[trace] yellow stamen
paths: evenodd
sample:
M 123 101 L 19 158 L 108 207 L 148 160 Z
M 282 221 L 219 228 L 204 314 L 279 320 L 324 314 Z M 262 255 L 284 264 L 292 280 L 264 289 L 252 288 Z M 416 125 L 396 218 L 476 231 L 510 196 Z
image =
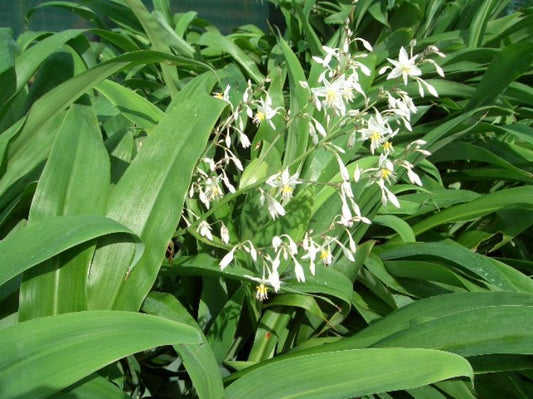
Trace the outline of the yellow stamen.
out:
M 386 151 L 391 151 L 392 149 L 392 143 L 388 141 L 387 140 L 384 144 L 383 142 L 383 149 Z
M 222 196 L 222 192 L 221 191 L 218 187 L 214 186 L 213 186 L 211 190 L 211 192 L 209 196 L 209 199 L 212 200 Z
M 256 115 L 256 119 L 259 123 L 265 120 L 266 116 L 262 111 L 257 111 Z
M 391 175 L 392 171 L 386 168 L 382 168 L 384 169 L 381 169 L 381 177 L 382 179 L 386 179 Z
M 268 287 L 261 283 L 260 285 L 256 287 L 256 292 L 257 290 L 256 297 L 257 299 L 261 301 L 268 299 Z
M 326 104 L 331 105 L 334 103 L 337 97 L 337 93 L 334 90 L 330 89 L 326 92 Z
M 320 256 L 319 256 L 321 260 L 325 260 L 325 259 L 329 258 L 330 254 L 330 251 L 326 249 L 322 249 L 320 253 Z
M 217 99 L 223 100 L 224 99 L 223 94 L 223 93 L 218 92 L 214 94 L 214 97 Z
M 288 185 L 284 185 L 281 190 L 283 194 L 289 194 L 293 192 L 293 188 L 292 187 Z
M 371 136 L 371 141 L 374 142 L 379 142 L 381 139 L 381 134 L 378 132 L 373 132 Z

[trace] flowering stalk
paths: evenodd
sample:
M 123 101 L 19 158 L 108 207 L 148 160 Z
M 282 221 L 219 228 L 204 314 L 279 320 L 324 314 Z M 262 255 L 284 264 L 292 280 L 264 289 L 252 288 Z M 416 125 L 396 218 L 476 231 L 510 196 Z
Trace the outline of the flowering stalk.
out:
M 352 47 L 360 44 L 368 52 L 373 51 L 371 44 L 356 37 L 345 27 L 345 37 L 338 48 L 323 46 L 324 57 L 313 57 L 313 62 L 322 69 L 313 88 L 306 80 L 299 84 L 309 91 L 309 103 L 302 105 L 299 115 L 292 115 L 281 106 L 274 106 L 274 102 L 266 87 L 269 80 L 255 87 L 249 80 L 239 102 L 231 102 L 232 87 L 226 86 L 223 93 L 215 93 L 215 97 L 228 103 L 229 113 L 215 130 L 212 146 L 197 169 L 190 191 L 190 198 L 197 198 L 204 208 L 197 222 L 189 227 L 189 232 L 228 250 L 219 263 L 223 270 L 236 260 L 237 252 L 246 252 L 261 276 L 246 276 L 252 280 L 258 282 L 257 299 L 267 299 L 268 285 L 277 291 L 281 288 L 283 275 L 293 275 L 299 283 L 306 280 L 305 264 L 313 276 L 319 263 L 328 266 L 334 262 L 337 249 L 352 262 L 356 251 L 356 242 L 353 235 L 358 224 L 370 224 L 371 220 L 363 214 L 357 200 L 359 193 L 354 192 L 353 185 L 365 179 L 367 185 L 374 185 L 380 189 L 382 203 L 399 207 L 400 203 L 392 189 L 400 174 L 406 173 L 409 182 L 415 186 L 422 186 L 422 181 L 406 157 L 412 151 L 428 155 L 427 151 L 420 147 L 425 144 L 419 140 L 408 145 L 398 154 L 392 142 L 401 129 L 412 130 L 411 117 L 418 109 L 406 91 L 398 87 L 388 90 L 381 87 L 378 98 L 371 98 L 362 87 L 360 75 L 369 76 L 373 73 L 363 62 L 369 53 L 352 51 Z M 251 241 L 239 242 L 238 236 L 224 224 L 220 231 L 220 238 L 216 238 L 209 222 L 216 211 L 241 195 L 258 190 L 259 205 L 265 207 L 272 221 L 287 217 L 287 207 L 304 187 L 324 184 L 324 182 L 300 179 L 300 172 L 290 173 L 291 166 L 299 166 L 314 152 L 327 150 L 337 164 L 339 181 L 326 183 L 336 190 L 340 201 L 339 211 L 325 231 L 320 232 L 308 231 L 298 240 L 286 232 L 272 236 L 271 245 L 258 247 Z M 258 178 L 241 189 L 236 189 L 244 167 L 238 153 L 251 147 L 253 127 L 265 124 L 277 135 L 268 151 L 285 132 L 273 120 L 280 114 L 285 118 L 287 126 L 297 119 L 308 121 L 311 143 L 302 155 L 276 173 Z M 414 41 L 409 52 L 402 47 L 397 60 L 387 59 L 391 65 L 380 69 L 379 74 L 386 74 L 386 80 L 398 81 L 404 85 L 413 79 L 418 85 L 420 94 L 438 95 L 434 87 L 422 79 L 420 63 L 428 63 L 434 66 L 438 75 L 443 76 L 443 71 L 428 55 L 444 56 L 436 47 L 430 46 L 421 54 L 414 54 Z M 375 167 L 361 169 L 358 164 L 350 173 L 348 163 L 359 156 L 351 151 L 356 148 L 376 157 Z M 352 105 L 357 100 L 364 99 L 363 108 L 356 108 Z M 212 224 L 221 222 L 213 219 Z M 346 239 L 340 240 L 341 233 Z

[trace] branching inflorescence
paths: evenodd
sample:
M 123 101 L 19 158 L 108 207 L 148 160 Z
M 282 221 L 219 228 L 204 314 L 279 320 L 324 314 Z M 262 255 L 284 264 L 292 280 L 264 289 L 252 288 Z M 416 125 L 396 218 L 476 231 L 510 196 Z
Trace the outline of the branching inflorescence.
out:
M 363 61 L 373 50 L 369 42 L 353 37 L 353 33 L 345 27 L 345 36 L 339 47 L 322 46 L 323 56 L 311 58 L 315 68 L 322 68 L 314 82 L 300 81 L 300 86 L 308 91 L 309 102 L 297 117 L 308 121 L 310 141 L 305 156 L 321 149 L 329 152 L 338 166 L 338 181 L 328 182 L 303 180 L 292 164 L 250 186 L 249 190 L 242 190 L 243 195 L 253 189 L 258 192 L 260 205 L 265 206 L 272 221 L 287 215 L 287 206 L 300 186 L 327 185 L 334 188 L 340 200 L 340 212 L 334 216 L 327 230 L 317 232 L 309 230 L 299 239 L 286 232 L 272 236 L 270 246 L 257 247 L 251 240 L 239 241 L 237 237 L 231 237 L 223 220 L 216 220 L 210 224 L 202 214 L 196 216 L 194 232 L 220 247 L 229 250 L 218 265 L 223 270 L 238 259 L 236 255 L 241 252 L 250 258 L 261 276 L 246 276 L 257 283 L 257 298 L 262 301 L 268 297 L 268 285 L 276 292 L 280 289 L 284 275 L 294 276 L 300 283 L 306 280 L 306 269 L 314 276 L 318 265 L 330 266 L 334 259 L 334 252 L 339 248 L 347 259 L 353 261 L 356 250 L 356 242 L 353 236 L 354 226 L 359 223 L 371 224 L 371 220 L 361 213 L 352 185 L 365 179 L 367 186 L 375 185 L 380 189 L 382 205 L 390 203 L 399 208 L 400 204 L 392 189 L 400 174 L 405 172 L 411 184 L 422 186 L 422 182 L 407 157 L 414 152 L 429 155 L 423 140 L 415 140 L 403 147 L 403 151 L 397 153 L 393 145 L 394 139 L 400 130 L 412 131 L 411 117 L 418 110 L 406 87 L 411 79 L 416 82 L 421 98 L 427 93 L 438 97 L 436 89 L 422 78 L 421 64 L 427 63 L 434 67 L 438 75 L 445 76 L 442 69 L 431 56 L 445 57 L 435 46 L 429 46 L 421 54 L 412 54 L 416 43 L 411 41 L 409 52 L 401 46 L 398 59 L 387 59 L 390 64 L 379 69 L 378 75 L 386 74 L 386 81 L 398 82 L 396 86 L 388 84 L 380 88 L 377 94 L 366 93 L 360 78 L 372 76 L 372 71 Z M 273 105 L 273 101 L 266 89 L 268 80 L 259 85 L 249 83 L 237 104 L 229 99 L 233 87 L 225 86 L 224 91 L 213 96 L 228 103 L 230 112 L 215 129 L 213 143 L 216 156 L 204 158 L 198 166 L 189 192 L 191 198 L 197 198 L 207 211 L 225 195 L 236 193 L 228 168 L 241 172 L 244 168 L 237 152 L 251 147 L 250 126 L 267 124 L 280 135 L 286 133 L 274 123 L 275 116 L 282 115 L 288 126 L 296 117 L 283 107 Z M 362 168 L 356 163 L 346 162 L 358 158 L 357 151 L 371 154 L 375 160 L 373 167 Z M 213 237 L 212 227 L 215 223 L 220 226 L 220 238 Z M 360 45 L 365 51 L 354 51 Z M 281 268 L 281 264 L 293 266 Z

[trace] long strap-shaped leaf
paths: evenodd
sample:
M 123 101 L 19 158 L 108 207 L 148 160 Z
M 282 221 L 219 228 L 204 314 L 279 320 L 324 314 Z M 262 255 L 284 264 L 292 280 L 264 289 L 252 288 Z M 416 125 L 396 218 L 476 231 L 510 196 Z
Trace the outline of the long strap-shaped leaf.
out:
M 200 342 L 200 336 L 194 328 L 181 323 L 158 317 L 129 312 L 106 311 L 72 313 L 35 319 L 0 330 L 0 395 L 3 399 L 26 398 L 43 398 L 66 387 L 112 362 L 128 355 L 162 345 L 177 344 L 195 344 Z
M 108 202 L 107 215 L 113 219 L 123 223 L 139 235 L 146 244 L 146 251 L 140 262 L 131 273 L 125 282 L 125 278 L 132 254 L 130 245 L 106 242 L 96 251 L 89 278 L 89 309 L 108 309 L 113 307 L 117 309 L 137 310 L 154 282 L 163 259 L 166 247 L 178 223 L 193 170 L 205 147 L 208 138 L 215 123 L 225 106 L 225 102 L 210 97 L 202 90 L 179 102 L 154 129 L 144 142 L 142 149 L 111 193 Z M 210 75 L 199 79 L 213 79 Z
M 420 349 L 390 348 L 386 349 L 365 349 L 328 352 L 276 361 L 253 371 L 231 384 L 226 390 L 227 399 L 249 398 L 251 392 L 255 392 L 254 396 L 264 399 L 304 398 L 311 399 L 358 397 L 371 394 L 414 388 L 450 378 L 464 376 L 472 378 L 473 372 L 468 362 L 463 358 L 457 355 L 440 351 Z
M 189 345 L 190 344 L 177 344 L 174 347 L 181 357 L 185 367 L 194 385 L 196 393 L 200 399 L 219 399 L 224 397 L 224 391 L 219 366 L 211 345 L 207 341 L 201 329 L 196 321 L 176 298 L 169 294 L 151 292 L 143 304 L 143 311 L 155 315 L 169 319 L 182 322 L 196 329 L 201 337 L 201 343 Z
M 153 63 L 168 60 L 177 65 L 185 65 L 195 68 L 208 69 L 206 65 L 196 61 L 152 51 L 139 51 L 133 53 L 125 54 L 108 61 L 78 75 L 55 87 L 37 100 L 32 106 L 28 112 L 25 123 L 20 132 L 10 143 L 7 155 L 6 171 L 0 176 L 0 208 L 3 208 L 10 198 L 3 195 L 12 185 L 41 164 L 46 158 L 53 142 L 53 136 L 47 128 L 48 123 L 66 107 L 107 77 L 131 65 Z
M 75 216 L 64 216 L 53 218 L 24 227 L 11 234 L 0 242 L 0 285 L 28 269 L 70 248 L 98 237 L 105 235 L 120 233 L 129 234 L 136 242 L 136 260 L 142 255 L 144 246 L 130 230 L 119 223 L 104 216 L 90 215 L 77 215 Z
M 58 216 L 80 214 L 103 214 L 110 182 L 110 168 L 108 155 L 102 140 L 96 116 L 91 106 L 74 104 L 67 114 L 60 128 L 49 158 L 38 184 L 29 214 L 29 224 Z M 85 288 L 88 269 L 96 243 L 92 242 L 83 247 L 63 254 L 25 273 L 20 295 L 19 310 L 19 320 L 23 320 L 65 312 L 86 310 Z

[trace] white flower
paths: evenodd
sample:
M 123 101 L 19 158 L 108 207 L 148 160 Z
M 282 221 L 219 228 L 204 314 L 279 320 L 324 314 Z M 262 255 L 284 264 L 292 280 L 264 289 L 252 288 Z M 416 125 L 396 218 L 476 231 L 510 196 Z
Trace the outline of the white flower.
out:
M 231 105 L 229 98 L 230 85 L 227 85 L 223 93 L 217 92 L 213 95 L 216 99 L 222 100 L 226 102 Z
M 278 111 L 281 107 L 272 108 L 272 101 L 271 97 L 267 94 L 264 100 L 262 97 L 257 103 L 256 112 L 253 116 L 251 109 L 248 108 L 248 115 L 253 118 L 253 122 L 257 125 L 260 125 L 263 121 L 267 121 L 271 127 L 275 130 L 275 126 L 273 122 L 272 123 L 272 118 L 277 115 Z
M 267 299 L 268 299 L 268 288 L 264 283 L 260 283 L 256 288 L 256 299 L 262 302 Z
M 271 270 L 269 270 L 269 274 L 267 279 L 263 278 L 259 278 L 247 275 L 243 276 L 251 280 L 259 283 L 259 286 L 256 287 L 256 298 L 260 301 L 264 301 L 262 300 L 268 299 L 268 289 L 267 284 L 273 288 L 275 292 L 279 291 L 281 287 L 281 282 L 280 278 L 279 273 L 276 266 L 273 266 Z
M 247 240 L 241 244 L 241 246 L 244 250 L 245 252 L 249 253 L 251 257 L 254 262 L 257 261 L 257 251 L 253 243 L 249 240 Z
M 295 274 L 298 282 L 305 282 L 305 276 L 303 268 L 301 264 L 295 259 L 293 259 L 295 266 Z
M 404 47 L 401 47 L 398 61 L 387 58 L 394 66 L 394 67 L 388 75 L 386 80 L 390 79 L 397 78 L 401 76 L 403 77 L 404 84 L 407 85 L 407 81 L 409 76 L 413 77 L 421 75 L 421 70 L 417 67 L 415 62 L 418 55 L 412 56 L 410 59 Z
M 317 255 L 320 251 L 319 247 L 309 234 L 309 232 L 306 232 L 302 243 L 303 249 L 307 252 L 301 259 L 309 259 L 310 265 L 310 270 L 312 275 L 315 275 L 315 260 Z
M 279 216 L 284 216 L 286 212 L 282 205 L 275 199 L 269 195 L 267 197 L 267 207 L 270 214 L 273 220 L 274 220 Z
M 292 198 L 294 189 L 295 186 L 302 183 L 299 179 L 299 175 L 300 174 L 296 173 L 291 176 L 289 172 L 288 167 L 280 173 L 275 174 L 267 179 L 266 184 L 274 188 L 278 188 L 280 193 L 281 193 L 282 203 L 285 204 Z
M 331 109 L 338 115 L 344 116 L 346 113 L 346 106 L 345 101 L 351 101 L 353 98 L 353 93 L 351 85 L 346 80 L 344 76 L 341 76 L 331 83 L 324 79 L 323 83 L 324 87 L 312 88 L 311 90 L 315 98 L 315 104 L 319 112 L 322 108 Z
M 332 58 L 338 59 L 339 55 L 339 52 L 337 48 L 333 48 L 326 46 L 322 46 L 322 48 L 326 54 L 323 59 L 317 56 L 313 56 L 312 58 L 315 62 L 319 63 L 322 67 L 327 68 L 331 62 Z
M 227 229 L 226 225 L 222 224 L 221 228 L 220 226 L 220 231 L 221 241 L 225 244 L 227 245 L 228 244 L 230 239 L 228 227 Z
M 368 127 L 361 129 L 362 140 L 366 140 L 370 139 L 371 143 L 370 148 L 372 154 L 374 154 L 376 148 L 378 148 L 386 141 L 389 136 L 395 135 L 388 123 L 384 120 L 379 112 L 376 112 L 376 114 L 371 116 L 370 117 L 367 122 L 367 126 Z
M 211 227 L 206 221 L 202 221 L 198 226 L 197 230 L 201 236 L 206 238 L 211 241 L 213 240 L 213 237 L 211 231 Z
M 220 269 L 223 270 L 233 261 L 235 251 L 237 247 L 235 247 L 231 249 L 231 251 L 226 254 L 222 259 L 219 264 Z
M 206 207 L 208 210 L 210 207 L 210 202 L 222 197 L 223 193 L 218 182 L 217 178 L 208 177 L 204 182 L 202 187 L 200 188 L 199 193 L 199 199 Z
M 385 181 L 381 179 L 377 181 L 377 183 L 380 188 L 382 192 L 381 201 L 382 199 L 382 204 L 385 205 L 390 201 L 395 207 L 400 208 L 400 204 L 397 198 L 385 185 Z
M 322 246 L 320 250 L 320 253 L 319 257 L 322 261 L 325 266 L 330 266 L 333 260 L 333 257 L 331 251 L 330 244 L 328 243 Z

